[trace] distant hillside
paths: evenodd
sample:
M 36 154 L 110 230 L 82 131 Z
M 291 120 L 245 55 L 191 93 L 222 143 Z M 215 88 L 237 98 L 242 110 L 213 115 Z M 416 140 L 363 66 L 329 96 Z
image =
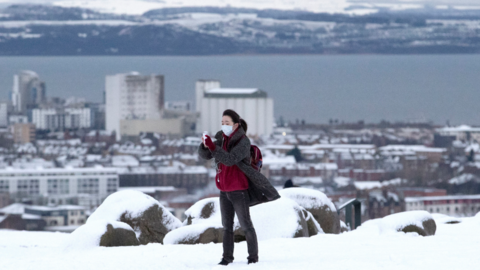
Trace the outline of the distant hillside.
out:
M 373 54 L 448 53 L 480 53 L 480 12 L 473 10 L 462 11 L 454 10 L 445 10 L 385 11 L 359 16 L 298 11 L 274 10 L 263 10 L 240 8 L 199 7 L 171 8 L 152 10 L 139 16 L 108 14 L 82 8 L 65 8 L 56 6 L 34 5 L 12 5 L 0 11 L 0 55 L 202 55 L 225 54 L 275 54 L 279 53 L 292 54 L 306 53 L 317 54 L 342 54 L 365 53 Z

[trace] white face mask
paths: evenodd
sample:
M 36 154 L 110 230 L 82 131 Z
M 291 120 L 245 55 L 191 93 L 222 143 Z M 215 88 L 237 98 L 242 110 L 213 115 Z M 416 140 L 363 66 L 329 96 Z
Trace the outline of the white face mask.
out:
M 222 129 L 223 133 L 227 136 L 230 136 L 232 134 L 233 130 L 233 126 L 226 125 L 222 125 Z

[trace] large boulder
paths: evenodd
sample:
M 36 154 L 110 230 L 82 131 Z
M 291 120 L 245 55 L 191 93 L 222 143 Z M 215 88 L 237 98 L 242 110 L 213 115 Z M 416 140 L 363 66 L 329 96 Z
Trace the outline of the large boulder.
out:
M 130 230 L 122 228 L 114 228 L 112 224 L 108 224 L 106 228 L 107 228 L 106 232 L 101 236 L 99 245 L 102 246 L 107 247 L 130 246 L 136 246 L 140 245 L 140 243 L 136 236 L 132 228 Z
M 288 198 L 298 203 L 302 207 L 311 213 L 315 219 L 320 225 L 324 233 L 331 234 L 336 234 L 340 233 L 341 229 L 340 224 L 340 219 L 335 206 L 329 198 L 323 193 L 319 191 L 311 189 L 301 188 L 290 188 L 288 189 L 284 189 L 279 192 L 282 197 Z
M 140 244 L 133 229 L 127 224 L 122 222 L 102 220 L 96 220 L 83 225 L 70 234 L 65 244 L 68 249 L 89 249 L 100 246 L 110 247 L 121 246 L 137 246 Z
M 157 243 L 162 243 L 165 236 L 168 232 L 182 226 L 181 222 L 175 217 L 164 207 L 157 201 L 144 193 L 132 190 L 125 190 L 114 193 L 105 199 L 105 200 L 89 218 L 87 224 L 98 220 L 119 221 L 123 222 L 129 225 L 135 232 L 140 244 Z
M 380 234 L 396 232 L 402 232 L 407 233 L 414 232 L 422 236 L 431 236 L 435 234 L 436 230 L 436 224 L 432 216 L 429 212 L 425 211 L 409 211 L 405 212 L 393 214 L 380 219 L 376 219 L 367 221 L 358 228 L 358 231 L 362 231 L 369 230 Z
M 320 225 L 314 217 L 313 214 L 308 211 L 304 209 L 303 212 L 306 222 L 308 230 L 308 234 L 309 236 L 313 236 L 319 234 L 324 234 L 324 232 Z
M 164 241 L 164 245 L 173 244 L 196 244 L 219 243 L 223 243 L 223 228 L 220 226 L 216 226 L 212 224 L 193 224 L 195 225 L 184 226 L 170 232 L 165 236 Z

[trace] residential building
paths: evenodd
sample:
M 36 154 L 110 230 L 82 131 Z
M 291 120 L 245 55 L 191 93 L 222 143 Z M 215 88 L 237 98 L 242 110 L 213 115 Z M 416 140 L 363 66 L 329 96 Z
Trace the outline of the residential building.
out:
M 32 71 L 22 71 L 18 74 L 14 75 L 14 81 L 12 95 L 11 95 L 14 112 L 19 113 L 26 115 L 28 111 L 36 107 L 36 105 L 40 104 L 45 101 L 46 95 L 46 90 L 45 83 L 39 79 L 39 75 Z
M 416 197 L 405 197 L 406 207 L 406 211 L 421 210 L 429 211 L 431 213 L 436 213 L 448 215 L 450 216 L 465 217 L 473 216 L 479 212 L 480 212 L 480 195 L 453 195 L 449 196 L 438 196 Z
M 32 123 L 35 124 L 37 129 L 43 130 L 62 131 L 67 129 L 90 128 L 92 123 L 91 118 L 91 108 L 40 108 L 32 110 Z
M 197 134 L 206 131 L 213 135 L 221 129 L 221 119 L 223 111 L 227 109 L 234 109 L 248 124 L 248 129 L 247 134 L 251 136 L 269 135 L 273 133 L 274 119 L 274 104 L 273 99 L 267 97 L 266 92 L 256 88 L 221 88 L 219 81 L 205 81 L 201 80 L 196 82 L 196 110 L 200 115 L 196 128 Z
M 130 73 L 106 76 L 106 85 L 105 89 L 106 101 L 106 130 L 110 132 L 115 131 L 118 141 L 121 137 L 121 120 L 147 120 L 160 119 L 164 108 L 164 77 L 161 75 L 141 75 L 135 72 Z
M 87 210 L 84 206 L 72 205 L 46 206 L 34 205 L 30 205 L 19 203 L 15 203 L 0 209 L 0 220 L 2 216 L 10 221 L 5 223 L 3 228 L 22 230 L 28 229 L 26 230 L 38 230 L 49 229 L 48 227 L 54 228 L 57 230 L 62 230 L 61 227 L 71 227 L 65 231 L 73 231 L 75 228 L 85 224 L 87 217 Z
M 8 118 L 8 123 L 9 125 L 13 125 L 19 123 L 29 123 L 28 118 L 27 116 L 23 115 L 13 114 L 15 115 L 9 115 Z
M 2 208 L 10 204 L 10 198 L 9 193 L 5 193 L 7 192 L 3 193 L 0 193 L 0 208 Z
M 34 124 L 26 123 L 19 123 L 11 126 L 14 142 L 15 143 L 23 144 L 28 143 L 35 141 L 35 136 L 36 128 Z
M 64 204 L 73 200 L 79 200 L 79 195 L 88 195 L 90 201 L 93 200 L 93 206 L 98 206 L 108 195 L 117 191 L 118 187 L 118 174 L 116 169 L 108 168 L 86 168 L 64 169 L 57 168 L 45 169 L 22 169 L 8 168 L 4 170 L 0 170 L 0 193 L 5 192 L 10 194 L 12 198 L 42 198 L 47 199 L 50 204 Z
M 0 102 L 0 128 L 3 128 L 8 126 L 8 122 L 9 104 L 6 102 Z
M 455 137 L 457 139 L 455 140 L 468 141 L 475 140 L 480 143 L 480 127 L 473 127 L 466 125 L 460 125 L 462 126 L 454 127 L 448 127 L 440 128 L 436 130 L 437 132 L 440 136 Z
M 128 187 L 159 187 L 172 186 L 176 188 L 185 188 L 189 191 L 192 192 L 197 189 L 208 185 L 208 169 L 202 166 L 183 166 L 153 167 L 131 167 L 130 169 L 122 171 L 119 175 L 120 186 L 121 188 Z
M 165 103 L 165 108 L 166 110 L 185 111 L 191 111 L 192 109 L 192 105 L 190 101 L 171 101 Z

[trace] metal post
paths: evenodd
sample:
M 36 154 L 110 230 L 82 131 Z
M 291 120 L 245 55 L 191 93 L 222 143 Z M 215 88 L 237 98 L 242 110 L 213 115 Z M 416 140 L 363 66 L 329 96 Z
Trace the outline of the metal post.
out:
M 354 207 L 355 215 L 355 229 L 361 225 L 361 203 L 356 203 Z
M 351 204 L 348 204 L 345 208 L 345 219 L 347 227 L 350 227 L 348 228 L 353 229 L 352 224 L 352 208 Z

